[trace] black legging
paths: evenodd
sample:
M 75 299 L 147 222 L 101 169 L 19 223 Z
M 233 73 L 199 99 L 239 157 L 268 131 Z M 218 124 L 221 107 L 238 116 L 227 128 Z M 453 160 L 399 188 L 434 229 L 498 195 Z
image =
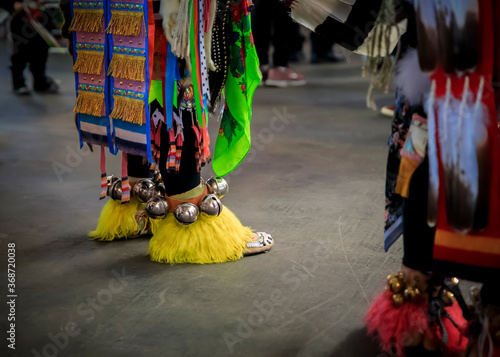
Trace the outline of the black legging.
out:
M 412 269 L 428 272 L 432 271 L 433 253 L 433 248 L 435 232 L 435 228 L 430 228 L 427 224 L 428 181 L 429 177 L 428 160 L 427 156 L 414 173 L 410 183 L 409 198 L 404 198 L 403 209 L 403 228 L 404 250 L 403 264 Z
M 190 113 L 185 111 L 180 111 L 183 122 L 184 128 L 183 132 L 184 136 L 184 140 L 181 157 L 181 163 L 179 173 L 167 173 L 166 165 L 169 149 L 169 136 L 165 125 L 162 126 L 161 139 L 162 144 L 160 151 L 160 170 L 166 190 L 166 194 L 169 196 L 182 193 L 191 190 L 200 184 L 201 176 L 196 170 L 195 147 L 195 135 L 192 129 L 192 118 Z M 143 157 L 128 154 L 128 175 L 132 177 L 141 177 L 139 178 L 152 177 L 149 168 L 149 164 L 143 164 Z
M 182 193 L 191 190 L 200 184 L 201 176 L 196 170 L 195 147 L 195 134 L 192 128 L 192 117 L 190 112 L 182 110 L 180 112 L 184 127 L 183 131 L 184 137 L 184 141 L 182 149 L 180 169 L 178 173 L 167 173 L 166 168 L 166 164 L 168 156 L 169 146 L 169 138 L 167 130 L 162 130 L 161 135 L 160 166 L 160 170 L 166 189 L 166 194 L 169 196 Z

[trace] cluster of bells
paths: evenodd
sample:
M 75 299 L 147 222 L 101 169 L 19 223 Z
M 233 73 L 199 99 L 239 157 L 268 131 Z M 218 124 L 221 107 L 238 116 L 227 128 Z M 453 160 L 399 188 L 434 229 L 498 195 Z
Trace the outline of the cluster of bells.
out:
M 398 308 L 402 306 L 405 302 L 413 302 L 417 301 L 422 298 L 422 294 L 418 288 L 414 288 L 406 285 L 404 281 L 403 272 L 399 272 L 396 274 L 392 274 L 387 277 L 387 283 L 386 290 L 393 294 L 392 302 L 394 307 Z M 455 300 L 454 294 L 450 291 L 442 288 L 441 295 L 441 300 L 444 302 L 445 306 L 451 306 Z M 452 280 L 453 284 L 458 284 L 458 279 L 454 278 Z
M 211 177 L 205 183 L 208 193 L 201 200 L 199 207 L 192 203 L 186 202 L 179 204 L 172 212 L 179 223 L 186 225 L 196 222 L 198 215 L 200 211 L 212 216 L 217 216 L 221 213 L 223 206 L 220 200 L 227 194 L 229 189 L 225 179 L 218 177 Z M 160 180 L 144 179 L 140 179 L 135 185 L 132 191 L 133 196 L 141 202 L 146 204 L 145 210 L 149 217 L 153 219 L 164 219 L 170 210 L 167 200 L 165 198 L 165 186 Z M 107 195 L 115 200 L 121 200 L 122 194 L 122 184 L 120 178 L 111 175 L 108 179 Z

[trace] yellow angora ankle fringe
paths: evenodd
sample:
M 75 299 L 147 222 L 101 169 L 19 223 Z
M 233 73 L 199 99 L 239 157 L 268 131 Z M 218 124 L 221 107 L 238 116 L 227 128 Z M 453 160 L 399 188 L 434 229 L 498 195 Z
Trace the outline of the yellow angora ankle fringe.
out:
M 173 214 L 168 214 L 153 231 L 153 236 L 150 241 L 148 253 L 152 261 L 164 263 L 194 263 L 198 264 L 217 263 L 237 260 L 241 258 L 246 247 L 246 242 L 250 240 L 253 233 L 251 229 L 242 225 L 238 218 L 225 206 L 219 217 L 209 216 L 201 212 L 196 222 L 190 225 L 181 225 L 175 218 Z
M 139 204 L 139 202 L 132 198 L 130 203 L 121 205 L 121 202 L 109 199 L 102 209 L 96 230 L 89 232 L 89 237 L 96 240 L 107 241 L 113 241 L 114 239 L 130 237 L 137 233 L 137 223 L 135 217 Z

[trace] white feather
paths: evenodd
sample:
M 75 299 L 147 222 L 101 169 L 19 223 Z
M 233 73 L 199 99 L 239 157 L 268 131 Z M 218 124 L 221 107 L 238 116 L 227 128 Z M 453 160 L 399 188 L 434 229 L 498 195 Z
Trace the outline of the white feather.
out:
M 179 9 L 180 0 L 161 0 L 160 5 L 159 13 L 161 14 L 163 19 L 162 23 L 165 34 L 168 41 L 172 43 L 172 32 L 175 25 L 175 20 L 177 16 Z
M 429 194 L 428 207 L 429 205 L 428 214 L 428 225 L 431 227 L 435 227 L 437 220 L 437 208 L 439 189 L 439 170 L 437 157 L 436 128 L 435 105 L 435 98 L 436 82 L 433 80 L 431 87 L 430 95 L 426 101 L 426 110 L 428 121 L 428 133 L 429 137 L 428 142 L 429 170 Z
M 419 65 L 417 50 L 415 49 L 408 49 L 408 50 L 402 59 L 398 61 L 396 66 L 395 85 L 409 102 L 412 105 L 422 104 L 426 95 L 429 91 L 431 86 L 430 75 L 422 72 Z
M 346 21 L 352 9 L 352 5 L 347 2 L 340 0 L 296 0 L 292 6 L 291 15 L 293 19 L 308 28 L 314 31 L 316 27 L 322 24 L 328 17 L 332 17 L 334 19 L 343 23 Z

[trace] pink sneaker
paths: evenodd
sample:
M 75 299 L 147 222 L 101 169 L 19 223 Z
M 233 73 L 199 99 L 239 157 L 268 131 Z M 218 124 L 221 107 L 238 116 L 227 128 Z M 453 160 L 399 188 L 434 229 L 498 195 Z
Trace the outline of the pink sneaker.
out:
M 268 86 L 282 87 L 301 86 L 306 84 L 305 76 L 290 67 L 275 67 L 270 69 L 268 73 L 268 77 L 265 83 Z

